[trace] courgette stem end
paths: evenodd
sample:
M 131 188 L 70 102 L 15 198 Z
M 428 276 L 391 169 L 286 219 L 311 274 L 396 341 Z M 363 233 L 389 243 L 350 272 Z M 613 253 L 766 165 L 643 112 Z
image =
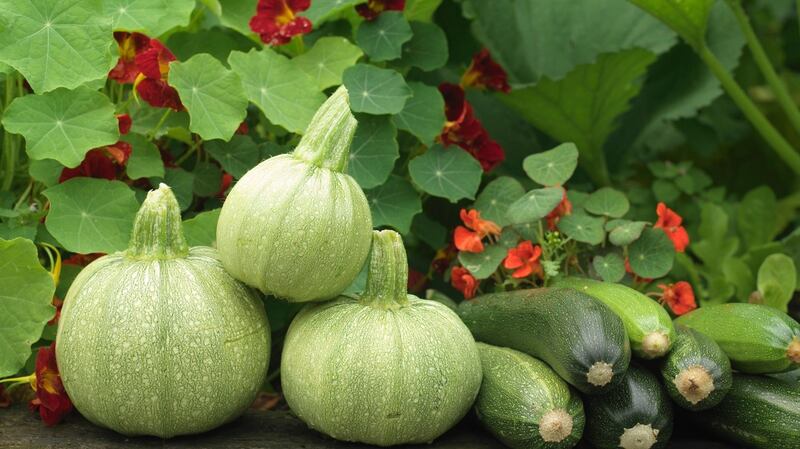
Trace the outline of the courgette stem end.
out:
M 668 335 L 661 331 L 654 331 L 645 336 L 642 341 L 642 351 L 650 358 L 657 358 L 666 354 L 669 350 L 671 342 Z
M 787 357 L 795 364 L 800 364 L 800 337 L 794 336 L 787 349 Z
M 715 389 L 713 378 L 705 367 L 698 365 L 694 365 L 683 370 L 677 375 L 673 381 L 679 393 L 689 402 L 694 406 L 709 396 Z
M 644 424 L 638 423 L 631 428 L 625 429 L 623 433 L 620 437 L 620 447 L 624 449 L 650 449 L 657 441 L 657 437 L 659 433 L 659 429 L 655 429 L 649 424 Z
M 553 409 L 544 414 L 541 419 L 539 425 L 539 432 L 544 442 L 553 443 L 557 443 L 562 441 L 572 433 L 573 427 L 573 421 L 572 416 L 563 409 Z
M 587 381 L 594 386 L 601 387 L 607 385 L 612 379 L 614 375 L 612 365 L 603 361 L 597 361 L 589 369 L 587 373 Z

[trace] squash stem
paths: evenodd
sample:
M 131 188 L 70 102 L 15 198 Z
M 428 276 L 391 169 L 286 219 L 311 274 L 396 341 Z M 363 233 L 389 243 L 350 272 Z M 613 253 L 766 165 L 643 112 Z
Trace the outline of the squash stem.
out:
M 361 297 L 361 302 L 371 306 L 386 309 L 394 309 L 402 307 L 408 304 L 407 288 L 408 270 L 407 258 L 401 236 L 396 232 L 389 230 L 373 231 L 373 239 L 367 281 L 365 290 Z
M 792 362 L 792 363 L 800 365 L 800 339 L 798 336 L 794 336 L 787 349 L 787 356 Z
M 339 172 L 346 172 L 350 154 L 350 148 L 357 125 L 357 121 L 350 110 L 348 93 L 345 87 L 341 86 L 325 101 L 315 114 L 305 133 L 293 153 L 295 157 L 320 167 Z
M 157 189 L 150 191 L 138 212 L 135 220 L 129 247 L 126 253 L 128 257 L 138 259 L 167 259 L 185 257 L 188 253 L 188 245 L 183 234 L 180 209 L 176 199 L 170 187 L 162 182 Z

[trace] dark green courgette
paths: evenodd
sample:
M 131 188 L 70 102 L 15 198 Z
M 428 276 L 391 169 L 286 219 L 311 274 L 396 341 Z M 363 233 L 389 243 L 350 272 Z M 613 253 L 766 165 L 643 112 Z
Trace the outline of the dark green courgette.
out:
M 661 367 L 661 373 L 667 392 L 676 403 L 683 408 L 691 410 L 704 410 L 715 406 L 724 398 L 731 386 L 731 366 L 728 358 L 719 346 L 712 339 L 693 329 L 677 325 L 677 338 L 670 353 L 666 357 Z
M 554 449 L 566 449 L 574 447 L 581 438 L 585 421 L 582 401 L 577 392 L 573 390 L 549 367 L 543 362 L 516 350 L 478 343 L 484 376 L 475 407 L 477 415 L 486 428 L 501 441 L 511 448 Z
M 599 449 L 655 449 L 665 447 L 671 435 L 673 424 L 673 414 L 669 398 L 655 375 L 635 364 L 631 364 L 622 383 L 604 395 L 590 396 L 584 397 L 586 421 L 585 439 Z
M 605 305 L 585 294 L 571 289 L 529 289 L 510 292 L 483 295 L 470 301 L 464 301 L 459 306 L 459 315 L 478 341 L 519 350 L 542 360 L 557 372 L 562 378 L 582 392 L 591 394 L 603 392 L 618 384 L 630 361 L 630 346 L 622 321 Z
M 732 389 L 719 405 L 711 409 L 691 414 L 692 418 L 704 429 L 708 429 L 720 437 L 730 441 L 761 449 L 800 449 L 800 387 L 788 384 L 779 380 L 764 376 L 753 376 L 734 373 Z

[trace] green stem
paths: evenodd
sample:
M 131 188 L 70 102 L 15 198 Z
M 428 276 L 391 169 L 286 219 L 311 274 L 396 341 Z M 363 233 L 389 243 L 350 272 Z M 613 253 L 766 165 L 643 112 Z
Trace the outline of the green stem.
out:
M 153 139 L 155 135 L 161 127 L 165 122 L 172 111 L 172 109 L 167 108 L 157 123 L 148 133 L 146 137 L 149 140 Z
M 790 144 L 784 139 L 742 89 L 727 70 L 706 45 L 697 50 L 701 58 L 719 80 L 726 91 L 763 138 L 773 149 L 778 155 L 796 174 L 800 175 L 800 156 Z
M 3 178 L 0 186 L 0 190 L 5 191 L 10 191 L 13 184 L 17 163 L 19 147 L 19 139 L 4 129 L 3 136 L 3 147 L 2 151 L 3 169 Z M 13 99 L 22 94 L 22 89 L 17 90 L 19 76 L 15 74 L 8 74 L 5 79 L 5 86 L 3 112 L 7 109 Z
M 373 239 L 366 287 L 361 297 L 361 303 L 383 309 L 395 309 L 409 304 L 407 291 L 408 273 L 407 257 L 401 236 L 397 232 L 389 230 L 373 231 Z
M 188 253 L 188 245 L 183 234 L 180 209 L 172 191 L 167 185 L 162 183 L 157 189 L 149 191 L 135 219 L 129 247 L 126 253 L 128 257 L 136 259 L 167 259 L 185 257 Z
M 25 200 L 31 192 L 33 185 L 33 179 L 31 179 L 26 188 L 23 192 L 14 206 L 14 210 L 16 210 L 20 207 L 21 207 Z
M 327 99 L 315 114 L 305 133 L 293 153 L 295 157 L 317 166 L 339 172 L 346 172 L 349 160 L 350 148 L 356 128 L 357 122 L 350 109 L 348 93 L 345 87 L 341 86 Z
M 779 104 L 784 111 L 795 130 L 800 134 L 800 111 L 790 95 L 786 87 L 774 69 L 760 41 L 756 35 L 754 30 L 746 13 L 739 0 L 727 0 L 727 2 L 734 13 L 746 39 L 749 48 L 757 65 L 776 97 Z

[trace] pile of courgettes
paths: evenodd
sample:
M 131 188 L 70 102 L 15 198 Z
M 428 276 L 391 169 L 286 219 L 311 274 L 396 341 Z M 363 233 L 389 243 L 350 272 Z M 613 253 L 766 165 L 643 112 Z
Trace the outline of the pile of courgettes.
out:
M 784 313 L 764 305 L 737 303 L 703 307 L 673 320 L 660 304 L 628 286 L 572 277 L 556 283 L 555 287 L 489 294 L 462 303 L 457 311 L 477 340 L 484 373 L 482 386 L 475 404 L 476 414 L 485 427 L 502 442 L 511 448 L 573 448 L 582 438 L 596 448 L 648 449 L 665 447 L 673 431 L 673 406 L 678 406 L 700 428 L 730 441 L 752 447 L 770 449 L 800 449 L 800 324 Z

